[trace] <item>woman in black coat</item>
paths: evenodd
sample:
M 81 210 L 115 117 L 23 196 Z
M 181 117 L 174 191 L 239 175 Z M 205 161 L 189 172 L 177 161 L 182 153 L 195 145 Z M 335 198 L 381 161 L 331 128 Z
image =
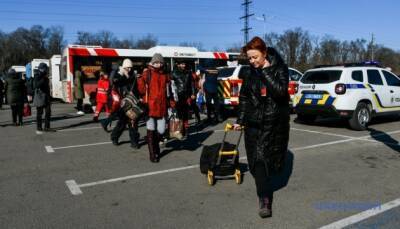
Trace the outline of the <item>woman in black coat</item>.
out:
M 12 114 L 12 119 L 15 126 L 22 125 L 23 125 L 23 110 L 24 102 L 26 102 L 26 91 L 25 82 L 21 77 L 17 75 L 16 71 L 13 69 L 9 69 L 5 84 L 5 92 L 7 95 L 7 100 L 10 106 L 11 106 Z M 17 116 L 18 118 L 18 123 L 17 120 Z
M 273 191 L 271 181 L 271 176 L 283 168 L 283 163 L 287 154 L 289 135 L 289 102 L 288 85 L 289 79 L 287 66 L 275 49 L 267 47 L 261 38 L 255 36 L 247 45 L 243 47 L 242 51 L 247 57 L 250 63 L 251 67 L 244 77 L 239 99 L 239 111 L 237 123 L 234 125 L 235 129 L 239 129 L 244 125 L 245 141 L 245 145 L 250 172 L 254 176 L 260 206 L 259 215 L 263 218 L 272 216 L 272 207 Z
M 42 120 L 43 112 L 45 112 L 45 125 L 44 131 L 48 132 L 49 131 L 54 131 L 50 129 L 51 108 L 51 104 L 50 85 L 48 75 L 48 66 L 44 63 L 40 63 L 38 67 L 38 71 L 33 80 L 32 84 L 33 88 L 32 91 L 34 94 L 33 104 L 36 106 L 37 111 L 37 115 L 36 119 L 37 123 L 37 127 L 36 134 L 42 134 L 43 129 L 42 126 Z

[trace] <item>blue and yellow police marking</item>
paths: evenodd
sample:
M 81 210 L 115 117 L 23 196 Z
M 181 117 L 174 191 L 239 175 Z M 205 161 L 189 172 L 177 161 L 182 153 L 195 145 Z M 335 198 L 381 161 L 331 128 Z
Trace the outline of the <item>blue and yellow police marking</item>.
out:
M 379 111 L 383 111 L 381 112 L 388 111 L 398 111 L 400 110 L 400 106 L 387 107 L 383 106 L 379 97 L 376 93 L 373 92 L 373 87 L 369 84 L 365 84 L 365 87 L 369 89 L 371 89 L 370 90 L 372 94 L 372 98 L 375 105 L 378 110 Z
M 348 89 L 363 89 L 367 87 L 363 84 L 345 84 L 347 90 Z
M 335 100 L 335 98 L 330 96 L 329 94 L 324 94 L 321 99 L 312 99 L 306 98 L 306 94 L 303 94 L 300 99 L 298 98 L 296 98 L 297 100 L 299 99 L 298 104 L 303 105 L 315 105 L 324 106 L 328 106 L 333 104 Z
M 328 95 L 330 94 L 326 94 L 324 95 L 323 95 L 322 99 L 318 100 L 317 103 L 319 105 L 325 105 L 325 104 L 330 96 Z

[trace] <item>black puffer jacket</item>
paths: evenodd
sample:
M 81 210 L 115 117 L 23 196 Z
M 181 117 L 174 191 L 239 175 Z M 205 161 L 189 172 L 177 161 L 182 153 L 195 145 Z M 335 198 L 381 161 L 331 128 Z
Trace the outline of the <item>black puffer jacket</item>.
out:
M 177 69 L 176 68 L 173 72 L 172 76 L 172 80 L 174 80 L 177 92 L 179 97 L 190 97 L 194 92 L 194 86 L 192 82 L 192 76 L 190 72 L 185 70 L 184 71 Z
M 26 91 L 25 82 L 21 77 L 16 74 L 11 74 L 6 78 L 5 85 L 5 91 L 7 96 L 7 100 L 10 105 L 13 105 L 22 104 L 27 101 L 26 100 Z
M 289 102 L 288 85 L 289 79 L 287 66 L 283 61 L 279 54 L 272 48 L 268 48 L 267 53 L 267 58 L 272 66 L 262 69 L 251 68 L 244 77 L 239 99 L 239 111 L 237 123 L 245 126 L 245 143 L 247 158 L 251 172 L 252 172 L 256 161 L 260 161 L 265 162 L 269 171 L 273 170 L 276 171 L 281 169 L 287 151 L 289 136 Z
M 118 71 L 114 70 L 110 75 L 110 87 L 114 90 L 118 91 L 121 97 L 125 97 L 132 92 L 137 98 L 138 96 L 137 81 L 136 75 L 133 73 L 129 75 L 129 78 L 123 75 Z

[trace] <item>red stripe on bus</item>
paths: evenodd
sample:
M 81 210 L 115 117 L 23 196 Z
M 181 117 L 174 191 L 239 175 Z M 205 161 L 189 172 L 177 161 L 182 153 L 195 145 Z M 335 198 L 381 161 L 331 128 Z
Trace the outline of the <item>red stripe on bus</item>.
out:
M 219 54 L 216 52 L 213 53 L 213 54 L 215 58 L 216 59 L 220 59 Z
M 69 53 L 70 55 L 81 56 L 90 56 L 90 52 L 85 48 L 69 48 Z
M 220 57 L 223 59 L 228 59 L 227 55 L 224 53 L 219 53 Z
M 114 57 L 119 56 L 115 49 L 111 49 L 99 48 L 95 49 L 97 48 L 94 49 L 98 56 L 105 56 Z
M 73 56 L 72 55 L 69 55 L 69 70 L 72 75 L 74 71 Z

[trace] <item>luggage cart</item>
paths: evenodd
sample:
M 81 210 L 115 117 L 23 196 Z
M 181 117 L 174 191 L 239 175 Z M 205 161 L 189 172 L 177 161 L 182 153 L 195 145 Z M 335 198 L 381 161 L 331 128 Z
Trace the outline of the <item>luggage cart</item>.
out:
M 216 178 L 221 178 L 234 177 L 237 184 L 242 184 L 242 174 L 239 165 L 239 153 L 238 149 L 243 132 L 243 130 L 240 130 L 240 134 L 236 145 L 231 144 L 226 141 L 226 137 L 229 132 L 234 131 L 232 123 L 226 123 L 224 130 L 224 136 L 220 147 L 218 151 L 214 152 L 215 156 L 210 158 L 214 158 L 215 164 L 209 167 L 206 175 L 208 183 L 211 186 L 215 184 Z

